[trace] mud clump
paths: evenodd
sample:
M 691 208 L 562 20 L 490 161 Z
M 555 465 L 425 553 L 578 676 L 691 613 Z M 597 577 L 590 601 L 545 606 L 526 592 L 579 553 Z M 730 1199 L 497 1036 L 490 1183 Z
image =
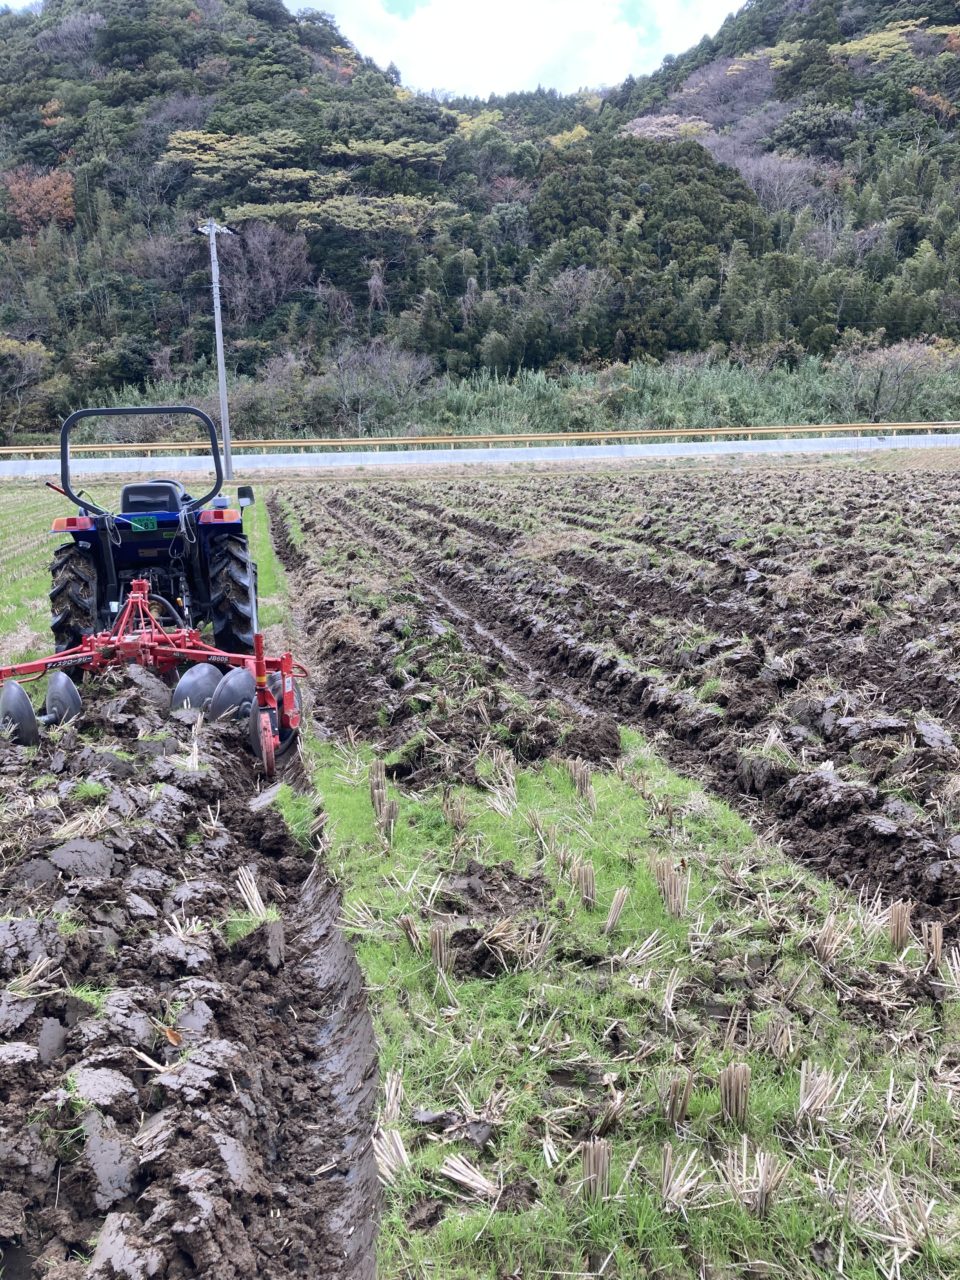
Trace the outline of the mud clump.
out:
M 595 717 L 588 719 L 583 718 L 563 735 L 561 746 L 564 754 L 580 758 L 588 762 L 598 764 L 609 764 L 617 760 L 621 753 L 620 730 L 616 719 L 608 715 L 600 714 Z
M 442 914 L 480 919 L 487 919 L 542 908 L 550 891 L 547 881 L 541 875 L 524 876 L 517 872 L 512 862 L 508 860 L 496 865 L 484 865 L 471 858 L 462 870 L 448 873 L 433 903 L 433 910 Z
M 138 679 L 98 701 L 87 691 L 84 726 L 68 728 L 30 753 L 0 740 L 3 862 L 0 877 L 0 1247 L 17 1275 L 61 1280 L 172 1277 L 372 1277 L 378 1194 L 369 1140 L 375 1085 L 375 1048 L 358 968 L 337 930 L 337 893 L 287 833 L 275 809 L 253 803 L 258 780 L 238 730 L 202 727 L 199 769 L 190 760 L 195 725 L 163 716 L 154 684 Z M 230 927 L 244 912 L 235 881 L 241 866 L 253 871 L 265 901 L 279 905 L 281 921 Z

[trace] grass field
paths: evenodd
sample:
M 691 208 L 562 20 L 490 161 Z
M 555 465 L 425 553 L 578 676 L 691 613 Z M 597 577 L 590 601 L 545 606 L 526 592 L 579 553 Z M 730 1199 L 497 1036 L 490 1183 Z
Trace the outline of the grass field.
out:
M 764 847 L 730 811 L 664 768 L 637 737 L 627 735 L 621 773 L 595 773 L 586 802 L 563 767 L 551 764 L 499 778 L 491 758 L 489 795 L 471 789 L 398 797 L 395 833 L 387 843 L 370 807 L 366 754 L 348 746 L 318 749 L 316 778 L 331 824 L 330 855 L 345 887 L 344 920 L 367 978 L 387 1082 L 380 1133 L 389 1206 L 381 1243 L 382 1273 L 464 1276 L 598 1274 L 622 1277 L 754 1274 L 881 1276 L 897 1264 L 905 1274 L 949 1275 L 958 1255 L 943 1243 L 956 1176 L 954 1067 L 943 1055 L 959 1029 L 955 1003 L 946 1019 L 913 995 L 912 977 L 928 963 L 919 945 L 893 954 L 880 911 L 850 904 Z M 609 925 L 617 893 L 627 891 L 617 924 Z M 442 960 L 444 938 L 454 959 Z
M 291 776 L 279 800 L 291 831 L 339 884 L 342 926 L 360 961 L 379 1046 L 381 1091 L 373 1145 L 384 1190 L 379 1275 L 482 1280 L 535 1276 L 680 1277 L 950 1277 L 960 1273 L 955 1187 L 960 1183 L 960 960 L 939 932 L 882 894 L 849 892 L 788 857 L 756 799 L 752 826 L 695 779 L 667 766 L 668 737 L 646 738 L 612 696 L 543 676 L 542 651 L 529 644 L 530 669 L 505 625 L 520 587 L 536 586 L 543 615 L 556 558 L 621 548 L 624 521 L 541 476 L 536 497 L 520 488 L 437 497 L 428 486 L 286 487 L 271 501 L 272 531 L 262 488 L 252 517 L 266 625 L 286 632 L 315 672 L 307 692 L 316 718 L 303 755 L 310 786 Z M 0 489 L 0 610 L 8 643 L 41 649 L 49 503 Z M 716 655 L 716 637 L 685 628 L 660 648 L 659 669 L 716 721 L 730 714 L 729 672 L 700 669 Z M 669 526 L 652 550 L 691 582 L 695 534 L 669 549 Z M 480 583 L 467 590 L 455 575 L 465 568 L 498 582 L 500 610 L 480 610 Z M 611 618 L 619 640 L 589 641 L 635 670 L 626 619 Z M 533 563 L 540 577 L 510 576 L 484 549 L 510 547 L 514 566 Z M 603 735 L 583 700 L 615 708 Z
M 3 584 L 0 600 L 0 661 L 16 662 L 37 655 L 47 643 L 49 635 L 48 597 L 49 587 L 49 563 L 55 543 L 49 532 L 53 518 L 63 510 L 63 500 L 39 484 L 4 488 L 0 496 L 2 523 L 0 527 L 0 572 Z

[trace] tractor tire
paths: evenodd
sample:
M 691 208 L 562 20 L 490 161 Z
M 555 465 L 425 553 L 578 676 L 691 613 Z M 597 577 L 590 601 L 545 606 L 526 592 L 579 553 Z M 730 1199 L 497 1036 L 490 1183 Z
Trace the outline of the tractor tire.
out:
M 227 535 L 217 539 L 210 551 L 209 584 L 215 647 L 234 653 L 252 654 L 254 646 L 254 635 L 258 628 L 257 605 L 257 567 L 250 554 L 246 536 Z
M 57 547 L 51 567 L 52 583 L 50 594 L 51 614 L 51 628 L 54 638 L 56 652 L 62 652 L 79 644 L 84 636 L 97 632 L 98 612 L 97 602 L 98 586 L 98 573 L 96 563 L 92 555 L 72 542 Z

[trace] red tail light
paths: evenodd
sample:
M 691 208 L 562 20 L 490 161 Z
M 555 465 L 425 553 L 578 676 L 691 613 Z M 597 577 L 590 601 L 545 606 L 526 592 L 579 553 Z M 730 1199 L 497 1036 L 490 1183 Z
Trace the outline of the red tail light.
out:
M 85 516 L 69 516 L 55 518 L 51 528 L 51 532 L 67 532 L 83 530 L 91 530 L 95 527 L 93 518 Z
M 200 513 L 199 522 L 204 524 L 222 522 L 239 522 L 241 518 L 240 510 L 228 508 L 215 508 L 217 509 L 205 510 Z

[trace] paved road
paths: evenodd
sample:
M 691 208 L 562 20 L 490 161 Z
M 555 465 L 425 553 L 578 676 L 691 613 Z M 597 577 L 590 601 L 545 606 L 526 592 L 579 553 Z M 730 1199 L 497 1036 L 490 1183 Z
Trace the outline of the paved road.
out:
M 565 462 L 585 465 L 604 461 L 742 455 L 861 453 L 879 450 L 939 448 L 960 445 L 960 433 L 899 436 L 860 436 L 678 443 L 464 448 L 430 448 L 363 452 L 239 453 L 235 457 L 235 471 L 243 474 L 268 470 L 297 471 L 350 467 L 373 468 L 440 465 L 479 465 Z M 201 456 L 162 456 L 147 460 L 136 458 L 74 458 L 71 466 L 72 474 L 119 474 L 209 472 L 209 460 Z M 37 460 L 0 460 L 0 477 L 58 477 L 59 459 L 49 458 Z

